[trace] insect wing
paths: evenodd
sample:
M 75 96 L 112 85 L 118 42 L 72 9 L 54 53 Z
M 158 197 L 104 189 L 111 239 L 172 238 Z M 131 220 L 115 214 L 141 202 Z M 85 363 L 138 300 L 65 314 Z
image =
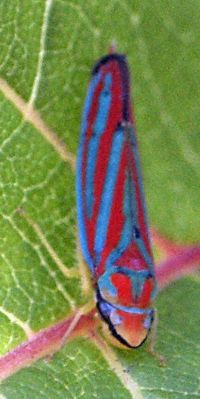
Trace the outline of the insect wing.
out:
M 117 259 L 123 260 L 130 263 L 130 259 L 142 257 L 145 267 L 152 267 L 152 259 L 146 220 L 146 214 L 144 202 L 134 125 L 131 111 L 129 87 L 129 74 L 125 56 L 117 54 L 111 54 L 101 59 L 94 68 L 86 100 L 83 116 L 80 149 L 79 147 L 77 176 L 78 220 L 81 245 L 84 257 L 93 274 L 98 277 L 103 274 L 105 269 Z

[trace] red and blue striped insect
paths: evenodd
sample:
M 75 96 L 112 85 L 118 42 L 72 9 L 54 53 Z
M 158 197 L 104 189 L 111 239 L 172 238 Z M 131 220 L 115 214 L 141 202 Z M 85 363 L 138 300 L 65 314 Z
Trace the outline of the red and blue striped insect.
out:
M 129 80 L 129 72 L 125 56 L 116 53 L 112 53 L 100 59 L 94 67 L 83 112 L 82 129 L 78 157 L 77 188 L 78 221 L 81 249 L 85 260 L 92 274 L 96 293 L 96 304 L 101 317 L 106 321 L 113 336 L 121 343 L 128 347 L 135 348 L 139 346 L 145 341 L 154 319 L 154 310 L 151 305 L 156 293 L 156 285 L 153 261 L 147 223 L 145 206 L 134 122 L 132 115 Z

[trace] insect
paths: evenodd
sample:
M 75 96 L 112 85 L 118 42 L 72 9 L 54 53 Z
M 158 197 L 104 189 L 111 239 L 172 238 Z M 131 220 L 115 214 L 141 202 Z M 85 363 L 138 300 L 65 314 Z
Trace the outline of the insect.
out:
M 148 230 L 137 142 L 131 106 L 129 77 L 129 73 L 126 56 L 116 53 L 110 53 L 99 60 L 93 69 L 83 113 L 82 127 L 77 165 L 77 194 L 78 224 L 81 248 L 83 256 L 91 272 L 96 294 L 96 306 L 102 318 L 107 324 L 113 336 L 122 344 L 131 348 L 135 348 L 141 345 L 147 337 L 154 319 L 154 310 L 151 305 L 156 293 L 156 285 L 153 260 Z

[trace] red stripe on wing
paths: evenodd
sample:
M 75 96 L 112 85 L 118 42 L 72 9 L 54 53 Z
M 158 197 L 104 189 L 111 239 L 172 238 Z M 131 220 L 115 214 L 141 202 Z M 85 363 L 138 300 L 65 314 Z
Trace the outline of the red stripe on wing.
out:
M 96 163 L 94 183 L 94 205 L 91 219 L 87 217 L 85 210 L 84 215 L 89 252 L 93 257 L 96 224 L 97 220 L 106 173 L 109 159 L 113 136 L 114 133 L 118 124 L 122 120 L 123 112 L 122 85 L 122 79 L 119 67 L 118 62 L 113 60 L 102 66 L 99 72 L 101 76 L 99 83 L 97 86 L 93 96 L 92 103 L 88 118 L 88 128 L 85 134 L 85 142 L 83 156 L 82 179 L 82 187 L 86 187 L 86 174 L 85 174 L 87 162 L 88 148 L 88 142 L 92 134 L 94 125 L 98 111 L 98 105 L 99 97 L 103 88 L 103 84 L 105 77 L 109 72 L 112 76 L 112 84 L 111 88 L 112 96 L 110 111 L 108 116 L 105 130 L 101 137 Z M 86 209 L 86 199 L 83 195 L 83 202 L 84 200 L 83 209 Z

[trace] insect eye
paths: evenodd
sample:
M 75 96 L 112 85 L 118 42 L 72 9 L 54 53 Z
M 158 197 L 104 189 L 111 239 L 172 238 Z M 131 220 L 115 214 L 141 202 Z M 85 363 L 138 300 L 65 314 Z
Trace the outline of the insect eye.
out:
M 105 317 L 109 317 L 111 313 L 112 309 L 112 305 L 111 305 L 108 303 L 103 301 L 99 301 L 99 310 L 101 314 Z
M 148 314 L 147 315 L 145 319 L 143 324 L 145 329 L 149 330 L 151 326 L 154 319 L 154 312 L 153 310 Z
M 121 324 L 122 322 L 122 318 L 117 314 L 115 310 L 111 312 L 110 319 L 113 325 L 113 326 L 117 326 Z

